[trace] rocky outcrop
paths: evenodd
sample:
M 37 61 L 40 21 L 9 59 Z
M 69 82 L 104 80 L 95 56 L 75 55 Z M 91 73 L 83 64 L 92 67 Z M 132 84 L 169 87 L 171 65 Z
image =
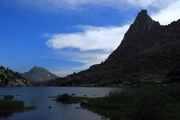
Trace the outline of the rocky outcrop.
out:
M 176 82 L 180 81 L 180 24 L 180 20 L 172 23 L 166 26 L 162 26 L 157 22 L 151 19 L 146 10 L 142 10 L 138 15 L 136 19 L 129 29 L 125 35 L 123 40 L 119 47 L 108 57 L 106 61 L 100 64 L 92 66 L 87 70 L 74 74 L 70 75 L 66 77 L 49 82 L 49 85 L 72 86 L 110 86 L 131 85 L 135 85 L 133 86 L 144 84 L 160 84 L 167 83 Z
M 28 72 L 22 74 L 22 76 L 29 80 L 29 82 L 33 83 L 46 82 L 50 80 L 57 79 L 58 77 L 47 70 L 41 67 L 38 67 L 36 66 L 34 67 Z
M 25 86 L 29 85 L 28 81 L 19 74 L 20 73 L 14 72 L 11 70 L 2 66 L 0 68 L 0 87 L 10 87 L 21 86 Z

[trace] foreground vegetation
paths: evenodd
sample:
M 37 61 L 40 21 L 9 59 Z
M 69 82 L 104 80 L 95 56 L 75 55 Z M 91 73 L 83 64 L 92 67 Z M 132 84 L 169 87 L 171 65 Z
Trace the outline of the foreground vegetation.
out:
M 36 109 L 36 107 L 34 106 L 25 106 L 23 101 L 17 100 L 2 100 L 4 99 L 0 100 L 0 117 L 7 117 L 11 115 L 16 112 L 23 112 L 24 111 Z
M 161 87 L 157 87 L 141 88 L 135 89 L 125 90 L 120 93 L 111 93 L 107 96 L 103 98 L 93 98 L 81 97 L 71 96 L 66 94 L 58 96 L 55 100 L 65 103 L 81 103 L 82 107 L 97 113 L 111 119 L 112 120 L 180 120 L 180 85 L 168 85 L 170 86 Z M 85 103 L 81 101 L 86 101 Z

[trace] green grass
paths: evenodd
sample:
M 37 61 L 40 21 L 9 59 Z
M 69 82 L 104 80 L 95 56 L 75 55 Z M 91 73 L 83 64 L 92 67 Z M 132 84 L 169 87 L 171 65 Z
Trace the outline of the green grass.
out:
M 124 90 L 123 92 L 119 93 L 111 93 L 107 96 L 103 98 L 95 98 L 79 97 L 71 96 L 66 94 L 67 99 L 63 101 L 66 103 L 78 103 L 84 100 L 88 101 L 88 103 L 84 105 L 82 105 L 82 107 L 97 113 L 111 119 L 112 120 L 180 120 L 180 85 L 169 85 L 165 87 L 153 87 L 137 89 Z M 61 97 L 63 96 L 58 96 Z
M 10 115 L 16 112 L 21 112 L 29 110 L 33 110 L 37 108 L 34 106 L 25 106 L 23 101 L 17 100 L 0 100 L 0 117 L 6 116 L 5 117 Z

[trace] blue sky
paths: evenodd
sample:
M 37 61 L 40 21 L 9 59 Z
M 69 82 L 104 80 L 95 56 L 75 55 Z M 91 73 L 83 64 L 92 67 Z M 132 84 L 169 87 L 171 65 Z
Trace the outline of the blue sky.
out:
M 110 53 L 117 48 L 129 26 L 135 18 L 138 12 L 142 9 L 147 9 L 152 18 L 159 21 L 162 24 L 168 24 L 172 21 L 180 18 L 180 0 L 108 0 L 0 0 L 0 56 L 1 54 L 0 64 L 19 72 L 23 72 L 27 71 L 34 66 L 40 66 L 45 68 L 60 76 L 64 76 L 73 72 L 77 72 L 86 69 L 91 65 L 99 63 L 107 58 Z

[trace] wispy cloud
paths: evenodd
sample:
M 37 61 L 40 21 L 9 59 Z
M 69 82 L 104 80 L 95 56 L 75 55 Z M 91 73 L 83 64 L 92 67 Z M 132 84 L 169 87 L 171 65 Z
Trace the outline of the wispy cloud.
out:
M 94 52 L 75 52 L 71 51 L 73 52 L 58 52 L 58 55 L 61 56 L 62 56 L 66 55 L 66 59 L 69 61 L 78 62 L 78 63 L 82 63 L 82 65 L 77 67 L 68 67 L 68 66 L 63 68 L 63 69 L 56 71 L 52 72 L 60 76 L 64 76 L 70 74 L 74 72 L 78 72 L 89 68 L 91 66 L 95 64 L 99 64 L 100 62 L 105 61 L 105 60 L 109 55 L 111 53 L 107 52 L 98 51 Z
M 71 48 L 77 48 L 83 51 L 94 50 L 98 50 L 109 51 L 113 51 L 120 43 L 123 37 L 129 26 L 130 25 L 125 25 L 121 27 L 104 27 L 86 26 L 81 26 L 82 32 L 73 33 L 63 34 L 54 34 L 50 35 L 50 39 L 48 40 L 46 44 L 50 47 L 54 49 L 58 49 L 70 47 Z
M 71 74 L 75 71 L 69 70 L 58 70 L 60 71 L 56 71 L 52 72 L 52 73 L 57 75 L 61 77 L 63 77 L 67 75 Z
M 16 5 L 19 5 L 34 8 L 38 8 L 48 10 L 59 11 L 62 9 L 67 9 L 74 10 L 87 8 L 87 5 L 96 5 L 110 7 L 118 9 L 123 7 L 124 8 L 129 6 L 129 8 L 133 8 L 131 7 L 138 8 L 146 8 L 150 7 L 158 9 L 161 9 L 167 6 L 171 3 L 178 0 L 0 0 L 7 3 L 14 3 L 15 1 Z
M 103 61 L 109 56 L 110 52 L 104 53 L 106 52 L 100 52 L 92 53 L 82 52 L 84 53 L 79 52 L 81 53 L 76 53 L 72 52 L 71 54 L 74 54 L 70 56 L 72 57 L 71 60 L 72 61 L 80 62 L 85 64 L 85 66 L 89 66 L 88 67 L 94 64 L 97 64 Z M 79 70 L 78 68 L 77 70 Z
M 152 15 L 152 18 L 158 21 L 163 25 L 166 25 L 172 22 L 172 21 L 176 21 L 176 20 L 180 19 L 180 0 L 177 1 L 171 4 L 167 7 Z

